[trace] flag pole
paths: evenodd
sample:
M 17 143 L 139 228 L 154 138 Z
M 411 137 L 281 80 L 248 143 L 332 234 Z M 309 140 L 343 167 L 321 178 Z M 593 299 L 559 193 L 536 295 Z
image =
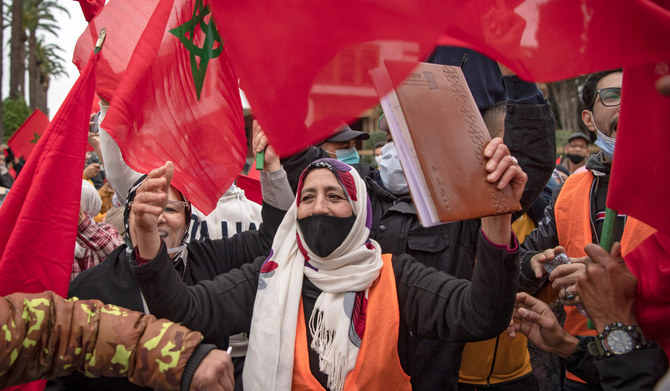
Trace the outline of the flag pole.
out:
M 613 242 L 613 233 L 615 224 L 618 214 L 617 212 L 609 208 L 606 208 L 606 214 L 603 226 L 600 244 L 600 246 L 604 249 L 609 253 L 611 249 Z
M 96 54 L 100 52 L 101 51 L 105 41 L 106 37 L 106 28 L 103 27 L 101 30 L 97 40 L 96 45 L 94 49 L 94 54 Z

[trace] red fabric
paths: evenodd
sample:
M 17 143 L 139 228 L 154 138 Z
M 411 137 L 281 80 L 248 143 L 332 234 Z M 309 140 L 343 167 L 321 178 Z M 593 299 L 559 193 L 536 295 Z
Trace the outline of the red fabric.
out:
M 74 0 L 78 1 L 82 9 L 84 15 L 87 22 L 89 22 L 100 13 L 105 5 L 105 0 Z
M 236 183 L 237 186 L 245 191 L 246 198 L 258 204 L 262 204 L 262 200 L 263 202 L 261 187 L 259 179 L 253 177 L 252 172 L 256 169 L 252 168 L 249 176 L 240 174 L 237 178 Z
M 596 70 L 662 60 L 667 54 L 666 38 L 670 29 L 670 13 L 645 0 L 618 2 L 615 7 L 608 0 L 551 0 L 540 2 L 485 0 L 473 2 L 434 0 L 396 1 L 375 1 L 341 0 L 336 2 L 271 0 L 258 2 L 212 0 L 211 5 L 219 28 L 240 78 L 240 84 L 268 138 L 278 152 L 284 157 L 326 137 L 343 121 L 350 120 L 378 102 L 368 72 L 387 59 L 414 61 L 425 58 L 443 32 L 448 36 L 443 42 L 468 46 L 504 63 L 524 78 L 545 81 L 559 80 Z
M 662 346 L 666 354 L 670 357 L 670 315 L 670 236 L 659 232 L 644 241 L 630 253 L 625 256 L 625 261 L 631 271 L 638 280 L 636 304 L 636 314 L 637 320 L 646 337 Z
M 37 108 L 33 112 L 16 131 L 8 141 L 8 145 L 12 150 L 17 158 L 22 156 L 26 161 L 37 144 L 35 139 L 41 137 L 45 130 L 49 124 L 49 120 L 47 116 Z
M 148 172 L 170 160 L 175 164 L 174 185 L 204 214 L 211 213 L 219 199 L 231 185 L 243 166 L 246 149 L 246 138 L 237 78 L 227 58 L 226 47 L 213 41 L 213 51 L 224 49 L 218 56 L 206 62 L 199 57 L 194 57 L 197 65 L 206 72 L 199 97 L 192 73 L 192 59 L 187 49 L 177 36 L 170 31 L 194 19 L 194 9 L 199 2 L 195 0 L 160 0 L 144 23 L 138 18 L 129 20 L 106 18 L 106 25 L 115 24 L 126 30 L 138 29 L 141 35 L 130 57 L 116 54 L 106 59 L 119 63 L 109 63 L 109 69 L 123 70 L 123 76 L 115 87 L 113 82 L 119 78 L 118 71 L 105 75 L 106 82 L 98 85 L 101 96 L 113 96 L 109 111 L 102 126 L 117 142 L 128 165 L 139 172 Z M 212 20 L 206 15 L 204 22 L 199 24 L 195 31 L 195 45 L 199 47 L 210 45 L 203 30 Z M 121 36 L 116 38 L 109 32 L 107 40 L 114 48 L 130 44 Z M 119 0 L 111 3 L 119 7 L 138 8 L 135 0 Z M 100 17 L 105 17 L 109 8 L 114 15 L 119 8 L 106 7 Z M 189 31 L 181 36 L 190 38 L 193 33 Z M 91 33 L 86 31 L 82 37 L 88 37 Z M 111 52 L 111 48 L 107 47 L 105 53 Z
M 98 55 L 93 56 L 37 144 L 32 158 L 28 160 L 0 209 L 0 297 L 15 292 L 41 292 L 49 289 L 64 297 L 67 293 L 72 266 L 80 202 L 81 181 L 89 122 L 89 110 L 94 93 L 95 79 L 94 71 Z M 46 382 L 42 380 L 13 388 L 23 390 L 43 390 Z
M 670 122 L 670 97 L 662 96 L 655 90 L 654 83 L 661 76 L 669 72 L 669 62 L 658 64 L 624 68 L 622 98 L 615 150 L 607 203 L 609 207 L 619 212 L 633 216 L 666 234 L 670 234 L 670 210 L 667 206 L 667 200 L 670 193 L 670 183 L 667 179 L 667 163 L 665 159 L 670 141 L 668 126 Z

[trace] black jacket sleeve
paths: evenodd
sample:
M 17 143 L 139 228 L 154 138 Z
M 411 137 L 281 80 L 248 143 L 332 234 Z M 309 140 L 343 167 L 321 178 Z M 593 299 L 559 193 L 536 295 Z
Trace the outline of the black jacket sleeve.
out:
M 599 384 L 604 391 L 636 391 L 653 390 L 655 385 L 668 372 L 668 360 L 663 350 L 659 345 L 652 341 L 644 348 L 627 353 L 606 358 L 596 358 L 589 354 L 586 347 L 589 342 L 593 341 L 595 337 L 580 337 L 580 342 L 576 351 L 567 360 L 563 360 L 567 365 L 568 370 L 591 384 Z
M 194 241 L 188 245 L 189 261 L 201 263 L 205 261 L 211 263 L 215 273 L 206 277 L 210 280 L 218 274 L 227 272 L 234 268 L 238 268 L 247 263 L 251 262 L 257 257 L 269 254 L 275 234 L 284 217 L 286 211 L 274 207 L 263 202 L 261 214 L 263 221 L 258 230 L 245 231 L 228 238 L 212 240 Z
M 518 251 L 508 251 L 492 245 L 480 234 L 478 246 L 477 263 L 471 282 L 463 279 L 459 279 L 421 264 L 406 254 L 394 257 L 393 263 L 396 280 L 401 318 L 406 324 L 408 329 L 419 337 L 464 342 L 488 339 L 497 336 L 509 325 L 515 301 L 518 277 Z
M 258 281 L 258 276 L 264 257 L 259 257 L 253 262 L 221 275 L 210 281 L 202 281 L 197 285 L 189 287 L 180 278 L 171 265 L 164 243 L 157 256 L 147 264 L 141 266 L 133 265 L 133 270 L 150 312 L 156 316 L 179 322 L 192 330 L 197 330 L 208 336 L 226 336 L 249 331 Z
M 526 82 L 515 76 L 505 76 L 504 80 L 507 93 L 507 110 L 505 120 L 505 130 L 503 138 L 511 153 L 518 161 L 520 166 L 529 177 L 520 202 L 523 209 L 513 215 L 513 220 L 521 216 L 532 204 L 542 191 L 550 178 L 555 166 L 556 152 L 555 127 L 555 120 L 550 105 L 533 83 Z
M 647 348 L 633 351 L 622 355 L 601 359 L 596 359 L 594 363 L 598 370 L 601 380 L 601 386 L 604 391 L 614 390 L 621 391 L 634 391 L 653 390 L 656 383 L 665 375 L 668 370 L 668 360 L 663 350 L 656 343 L 651 343 Z

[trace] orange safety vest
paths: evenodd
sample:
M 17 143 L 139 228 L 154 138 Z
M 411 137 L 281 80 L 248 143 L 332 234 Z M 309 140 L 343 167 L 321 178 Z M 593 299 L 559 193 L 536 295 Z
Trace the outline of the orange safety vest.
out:
M 554 209 L 555 219 L 559 244 L 565 248 L 567 256 L 574 258 L 587 256 L 583 248 L 592 241 L 591 206 L 590 194 L 594 175 L 589 171 L 571 175 L 564 184 L 557 199 Z M 631 217 L 627 217 L 621 241 L 622 255 L 625 255 L 647 238 L 657 231 L 653 228 Z M 567 332 L 573 335 L 596 335 L 596 331 L 587 327 L 587 318 L 581 315 L 574 306 L 564 306 L 566 317 L 564 328 Z M 575 376 L 568 372 L 567 377 L 573 380 L 583 382 Z
M 395 279 L 390 254 L 382 254 L 383 264 L 379 277 L 372 285 L 369 290 L 365 329 L 360 348 L 354 369 L 347 376 L 344 387 L 344 391 L 369 390 L 373 389 L 386 390 L 411 390 L 410 377 L 404 373 L 401 366 L 397 348 L 400 318 Z M 292 390 L 323 390 L 322 386 L 313 376 L 310 369 L 303 304 L 301 298 L 298 315 L 295 344 L 292 386 Z

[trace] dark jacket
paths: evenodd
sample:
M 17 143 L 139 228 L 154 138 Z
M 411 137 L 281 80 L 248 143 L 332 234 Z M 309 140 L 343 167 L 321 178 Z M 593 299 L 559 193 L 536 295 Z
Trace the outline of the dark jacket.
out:
M 264 203 L 262 210 L 263 223 L 257 231 L 246 231 L 229 238 L 214 240 L 195 241 L 188 245 L 188 260 L 183 273 L 183 281 L 190 286 L 202 280 L 210 280 L 219 275 L 253 261 L 257 257 L 269 253 L 275 233 L 286 212 Z M 125 244 L 115 249 L 105 261 L 93 268 L 83 271 L 70 285 L 68 297 L 77 297 L 81 299 L 97 299 L 107 304 L 113 304 L 136 311 L 144 312 L 141 293 L 130 266 Z M 78 372 L 68 377 L 62 379 L 64 389 L 95 390 L 136 390 L 143 389 L 130 383 L 124 378 L 103 378 L 95 379 L 87 378 Z M 218 334 L 204 339 L 222 349 L 227 347 L 229 334 Z M 165 271 L 180 278 L 171 261 Z
M 478 241 L 479 219 L 455 222 L 429 228 L 422 228 L 410 196 L 397 197 L 383 188 L 377 171 L 365 164 L 353 165 L 365 180 L 372 205 L 373 219 L 370 237 L 379 242 L 383 252 L 396 255 L 407 253 L 421 263 L 460 278 L 471 279 Z M 534 84 L 525 82 L 515 77 L 505 77 L 508 99 L 505 127 L 504 141 L 529 178 L 521 200 L 522 208 L 527 209 L 541 192 L 550 177 L 555 165 L 555 124 L 551 108 Z M 417 390 L 431 390 L 456 389 L 463 344 L 412 337 L 408 327 L 401 323 L 401 332 L 408 338 L 402 339 L 400 348 L 401 358 L 405 355 L 407 366 L 402 367 L 412 378 L 413 388 Z M 310 162 L 329 155 L 320 148 L 310 148 L 300 153 L 282 161 L 292 189 L 296 190 L 300 173 Z
M 606 391 L 636 391 L 653 390 L 655 384 L 668 372 L 668 359 L 661 347 L 653 341 L 649 341 L 647 347 L 621 355 L 617 355 L 607 358 L 596 358 L 587 352 L 587 344 L 595 339 L 592 337 L 578 337 L 580 342 L 576 351 L 566 360 L 562 360 L 569 371 L 592 384 L 599 384 Z
M 418 337 L 463 342 L 491 338 L 499 334 L 508 326 L 515 300 L 518 259 L 517 252 L 499 248 L 480 237 L 477 248 L 478 262 L 471 282 L 442 273 L 421 264 L 407 254 L 394 256 L 392 261 L 396 281 L 401 323 L 414 335 Z M 211 281 L 205 281 L 189 288 L 168 268 L 169 262 L 164 245 L 157 257 L 146 265 L 134 267 L 135 275 L 152 314 L 179 322 L 210 337 L 249 331 L 251 323 L 260 267 L 265 259 L 260 257 L 254 263 L 244 265 Z M 303 284 L 303 300 L 316 300 L 316 295 L 304 295 L 307 284 Z M 398 346 L 407 345 L 406 335 L 399 334 Z M 401 354 L 401 362 L 404 368 L 411 358 Z M 313 302 L 305 302 L 305 307 L 314 306 Z

